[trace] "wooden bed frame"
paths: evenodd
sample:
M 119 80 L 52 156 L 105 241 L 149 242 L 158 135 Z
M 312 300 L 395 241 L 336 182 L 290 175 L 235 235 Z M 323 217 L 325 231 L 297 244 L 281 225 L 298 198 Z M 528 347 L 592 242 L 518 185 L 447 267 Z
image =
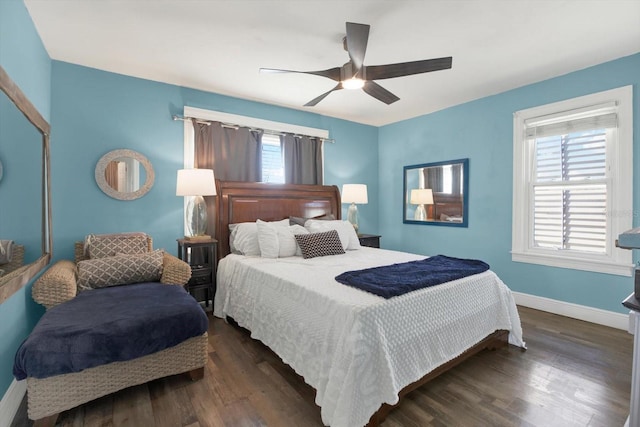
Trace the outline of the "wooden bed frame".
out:
M 301 185 L 257 183 L 249 182 L 227 182 L 216 180 L 216 225 L 215 236 L 218 241 L 218 260 L 229 254 L 229 224 L 245 222 L 254 222 L 258 219 L 269 221 L 282 220 L 291 216 L 311 218 L 328 214 L 333 214 L 336 219 L 341 219 L 341 201 L 338 186 Z
M 333 214 L 336 219 L 341 219 L 341 206 L 339 189 L 335 186 L 327 186 L 255 183 L 245 182 L 227 182 L 216 180 L 217 198 L 216 203 L 216 226 L 215 235 L 218 242 L 218 251 L 219 259 L 229 254 L 229 224 L 244 222 L 253 222 L 258 219 L 269 221 L 281 220 L 290 216 L 305 217 L 314 217 L 322 215 Z M 400 405 L 404 396 L 414 390 L 485 349 L 494 350 L 508 345 L 509 332 L 505 330 L 497 330 L 457 357 L 429 372 L 424 377 L 402 389 L 399 394 L 399 402 L 395 405 L 383 404 L 370 419 L 368 427 L 378 426 L 393 408 Z

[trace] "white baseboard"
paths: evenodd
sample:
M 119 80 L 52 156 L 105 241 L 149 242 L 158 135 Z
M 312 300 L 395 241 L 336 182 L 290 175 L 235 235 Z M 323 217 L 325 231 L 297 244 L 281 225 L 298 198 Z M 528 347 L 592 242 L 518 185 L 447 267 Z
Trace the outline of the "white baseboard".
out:
M 535 309 L 586 321 L 623 330 L 628 330 L 629 326 L 629 315 L 566 302 L 551 299 L 512 291 L 516 304 Z
M 14 379 L 5 393 L 0 403 L 0 427 L 10 427 L 22 401 L 26 392 L 26 380 L 18 381 Z

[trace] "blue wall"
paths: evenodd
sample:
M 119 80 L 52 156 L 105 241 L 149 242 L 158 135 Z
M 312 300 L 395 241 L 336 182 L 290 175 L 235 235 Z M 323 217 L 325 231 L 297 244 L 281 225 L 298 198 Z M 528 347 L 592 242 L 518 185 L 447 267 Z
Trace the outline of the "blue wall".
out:
M 369 184 L 369 204 L 360 207 L 362 231 L 376 232 L 378 228 L 377 208 L 378 180 L 377 128 L 306 112 L 278 107 L 97 70 L 54 60 L 52 78 L 52 139 L 51 146 L 53 210 L 53 227 L 56 247 L 54 259 L 73 257 L 73 242 L 90 233 L 105 233 L 123 231 L 145 231 L 154 237 L 154 246 L 176 253 L 176 238 L 183 235 L 183 198 L 175 195 L 176 171 L 183 167 L 183 123 L 171 120 L 173 114 L 182 115 L 184 105 L 328 130 L 337 143 L 325 143 L 325 183 L 339 185 L 355 182 Z M 108 151 L 121 148 L 132 149 L 145 155 L 154 167 L 156 179 L 153 189 L 142 198 L 132 201 L 121 201 L 108 197 L 98 187 L 94 178 L 95 164 Z
M 50 120 L 51 80 L 51 61 L 36 31 L 30 16 L 22 0 L 0 0 L 0 64 L 35 106 L 46 120 Z M 12 371 L 14 354 L 20 344 L 31 330 L 42 313 L 42 309 L 31 298 L 31 284 L 17 292 L 0 305 L 0 397 L 4 394 L 13 380 Z M 6 167 L 8 171 L 13 165 L 8 163 Z M 25 144 L 23 148 L 28 149 L 29 145 Z M 5 203 L 3 198 L 0 203 Z M 5 127 L 4 122 L 0 126 Z
M 379 205 L 379 227 L 385 247 L 424 254 L 442 253 L 454 256 L 481 258 L 487 261 L 508 286 L 515 291 L 622 313 L 626 312 L 620 302 L 632 292 L 632 278 L 512 262 L 511 255 L 513 148 L 513 113 L 519 110 L 627 85 L 634 85 L 634 142 L 640 133 L 639 99 L 638 86 L 640 79 L 640 54 L 631 56 L 545 81 L 460 105 L 431 114 L 381 127 L 379 131 L 379 199 L 390 201 Z M 402 224 L 403 166 L 459 158 L 470 158 L 469 228 L 440 227 L 408 224 Z M 638 167 L 636 167 L 634 182 L 634 219 L 637 215 L 640 191 Z M 634 165 L 640 165 L 638 148 L 634 152 Z

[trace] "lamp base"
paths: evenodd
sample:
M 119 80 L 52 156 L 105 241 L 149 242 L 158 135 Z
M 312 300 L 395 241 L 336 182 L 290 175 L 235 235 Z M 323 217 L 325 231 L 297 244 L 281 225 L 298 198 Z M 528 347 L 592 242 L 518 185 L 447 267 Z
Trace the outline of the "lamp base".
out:
M 189 201 L 186 208 L 185 217 L 187 232 L 191 237 L 204 235 L 207 230 L 207 207 L 204 198 L 201 196 L 194 196 Z
M 194 241 L 207 240 L 211 240 L 212 238 L 211 236 L 207 235 L 198 235 L 196 236 L 184 236 L 185 240 Z
M 414 220 L 421 221 L 426 221 L 427 219 L 427 214 L 424 205 L 420 204 L 418 204 L 416 210 L 414 214 Z
M 347 219 L 352 225 L 357 233 L 359 228 L 358 221 L 358 212 L 357 207 L 355 203 L 351 203 L 349 207 L 347 215 Z

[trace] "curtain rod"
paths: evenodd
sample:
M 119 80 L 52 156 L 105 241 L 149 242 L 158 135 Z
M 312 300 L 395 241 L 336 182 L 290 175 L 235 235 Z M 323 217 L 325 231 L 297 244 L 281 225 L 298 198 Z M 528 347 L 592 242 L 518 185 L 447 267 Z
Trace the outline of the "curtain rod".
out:
M 224 127 L 238 129 L 242 127 L 249 129 L 251 131 L 261 131 L 266 134 L 275 135 L 283 135 L 287 134 L 286 132 L 264 129 L 256 128 L 229 123 L 221 122 L 217 121 Z M 214 121 L 185 116 L 172 115 L 173 121 L 190 121 L 194 120 L 198 123 L 203 124 L 209 126 Z M 335 143 L 335 140 L 332 138 L 323 138 L 315 136 L 296 134 L 293 136 L 303 136 L 320 139 L 323 142 Z

